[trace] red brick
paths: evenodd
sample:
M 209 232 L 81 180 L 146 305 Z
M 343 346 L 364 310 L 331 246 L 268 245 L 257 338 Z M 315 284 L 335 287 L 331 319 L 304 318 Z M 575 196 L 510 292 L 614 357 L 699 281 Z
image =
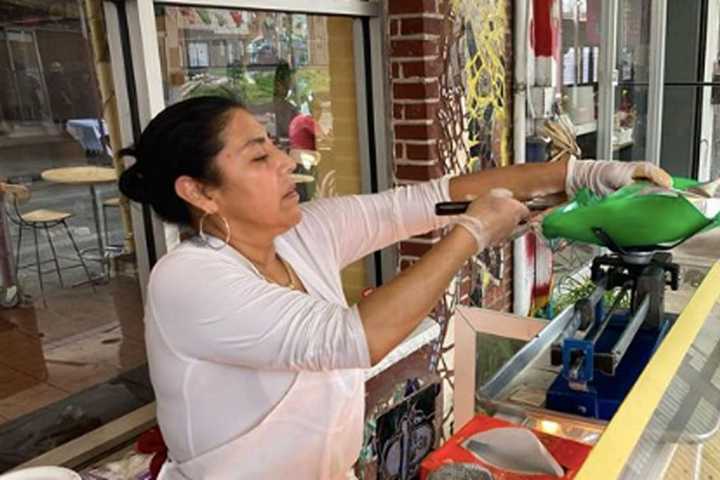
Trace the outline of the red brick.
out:
M 400 247 L 400 255 L 415 256 L 420 257 L 433 247 L 432 245 L 421 243 L 414 242 L 411 240 L 401 242 Z
M 439 35 L 442 33 L 444 26 L 443 20 L 438 18 L 428 18 L 418 17 L 416 18 L 408 18 L 402 19 L 402 22 L 400 31 L 402 35 L 429 34 Z
M 401 143 L 395 143 L 395 158 L 404 158 L 404 145 Z
M 439 86 L 438 82 L 427 83 L 419 82 L 417 83 L 397 83 L 393 84 L 393 96 L 397 99 L 417 99 L 438 98 L 439 94 Z
M 394 130 L 395 136 L 397 139 L 418 140 L 435 139 L 438 135 L 438 131 L 435 125 L 402 125 L 395 125 Z
M 408 160 L 437 160 L 438 158 L 437 145 L 422 145 L 408 144 L 406 147 L 406 152 Z
M 389 14 L 398 14 L 421 13 L 427 12 L 432 13 L 437 13 L 437 8 L 435 0 L 389 0 L 389 4 L 388 8 Z
M 425 119 L 432 120 L 436 119 L 439 108 L 439 104 L 436 102 L 433 103 L 413 104 L 406 105 L 405 110 L 405 118 L 410 120 Z
M 439 165 L 427 166 L 399 165 L 397 167 L 396 174 L 397 178 L 402 179 L 409 180 L 424 181 L 440 177 L 443 173 Z
M 398 35 L 398 34 L 400 30 L 400 21 L 398 20 L 391 20 L 390 23 L 390 35 L 393 36 Z
M 392 78 L 402 78 L 400 64 L 398 63 L 392 63 L 391 70 L 392 68 Z
M 402 119 L 403 117 L 404 107 L 405 106 L 396 104 L 397 105 L 393 105 L 393 118 L 396 119 Z
M 443 66 L 441 61 L 418 61 L 416 62 L 406 62 L 402 63 L 402 73 L 405 78 L 416 77 L 425 77 L 438 78 L 442 73 Z
M 392 40 L 390 52 L 392 57 L 410 57 L 432 55 L 437 55 L 439 51 L 439 47 L 438 42 L 427 40 L 420 40 L 415 39 L 411 40 Z
M 442 238 L 442 234 L 441 230 L 435 230 L 428 233 L 422 235 L 418 235 L 413 238 L 419 238 L 427 240 L 436 240 Z

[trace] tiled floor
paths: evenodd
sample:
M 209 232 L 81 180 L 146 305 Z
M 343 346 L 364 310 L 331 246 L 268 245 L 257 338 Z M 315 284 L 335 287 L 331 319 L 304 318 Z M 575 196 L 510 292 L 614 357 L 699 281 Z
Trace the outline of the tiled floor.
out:
M 65 398 L 72 394 L 115 377 L 120 373 L 134 368 L 146 362 L 142 323 L 142 302 L 136 278 L 120 275 L 106 284 L 97 286 L 95 292 L 88 286 L 75 288 L 57 289 L 47 293 L 47 308 L 43 308 L 40 301 L 34 306 L 0 311 L 0 416 L 1 424 Z

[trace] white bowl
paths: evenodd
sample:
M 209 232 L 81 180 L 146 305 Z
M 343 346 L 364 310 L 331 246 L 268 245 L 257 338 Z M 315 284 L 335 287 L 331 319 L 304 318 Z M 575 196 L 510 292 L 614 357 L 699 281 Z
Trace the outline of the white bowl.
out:
M 41 467 L 35 467 L 14 471 L 0 476 L 0 480 L 82 480 L 79 474 L 66 468 L 53 466 L 43 466 Z

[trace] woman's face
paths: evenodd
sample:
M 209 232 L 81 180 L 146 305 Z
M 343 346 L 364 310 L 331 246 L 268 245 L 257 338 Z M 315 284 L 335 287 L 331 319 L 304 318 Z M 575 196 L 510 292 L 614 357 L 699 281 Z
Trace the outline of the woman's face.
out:
M 279 234 L 296 225 L 300 220 L 299 196 L 291 176 L 296 163 L 268 139 L 265 129 L 252 115 L 238 108 L 231 115 L 222 136 L 225 145 L 215 159 L 220 179 L 220 185 L 210 189 L 219 211 L 231 224 L 244 229 L 258 229 L 274 234 Z

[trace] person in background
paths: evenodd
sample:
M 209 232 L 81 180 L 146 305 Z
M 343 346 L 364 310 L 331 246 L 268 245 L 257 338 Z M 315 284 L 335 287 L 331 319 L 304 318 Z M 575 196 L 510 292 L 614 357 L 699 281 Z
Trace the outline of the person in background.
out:
M 587 187 L 601 195 L 643 177 L 668 186 L 669 175 L 650 164 L 575 160 L 514 166 L 415 184 L 374 194 L 326 198 L 301 204 L 291 176 L 296 162 L 270 142 L 264 129 L 242 105 L 222 97 L 197 97 L 169 106 L 150 122 L 135 145 L 120 152 L 137 160 L 120 178 L 120 190 L 132 200 L 148 204 L 166 221 L 180 224 L 196 233 L 158 261 L 151 273 L 147 293 L 145 322 L 149 367 L 157 403 L 157 419 L 168 448 L 168 459 L 160 470 L 159 479 L 350 479 L 363 441 L 365 372 L 407 337 L 431 310 L 466 260 L 486 248 L 504 241 L 529 212 L 522 202 L 530 198 Z M 343 295 L 340 270 L 359 259 L 401 240 L 446 226 L 448 233 L 416 263 L 351 306 Z M 476 196 L 464 215 L 451 218 L 434 215 L 436 202 L 463 200 Z
M 289 130 L 290 124 L 294 117 L 300 113 L 298 107 L 290 100 L 289 95 L 293 88 L 294 84 L 294 72 L 287 62 L 280 62 L 276 68 L 274 76 L 272 106 L 275 117 L 276 135 L 282 146 L 286 146 L 289 141 Z
M 60 127 L 64 128 L 65 123 L 68 119 L 75 118 L 73 95 L 73 88 L 66 73 L 62 64 L 58 61 L 54 61 L 50 65 L 46 74 L 46 78 L 53 117 L 53 121 Z
M 320 94 L 315 94 L 310 102 L 310 114 L 299 114 L 293 118 L 289 126 L 290 157 L 294 159 L 297 165 L 295 173 L 300 175 L 303 181 L 298 183 L 298 191 L 302 201 L 310 200 L 314 197 L 317 167 L 321 159 L 318 143 L 323 136 L 320 126 L 316 120 L 320 117 L 322 100 Z

